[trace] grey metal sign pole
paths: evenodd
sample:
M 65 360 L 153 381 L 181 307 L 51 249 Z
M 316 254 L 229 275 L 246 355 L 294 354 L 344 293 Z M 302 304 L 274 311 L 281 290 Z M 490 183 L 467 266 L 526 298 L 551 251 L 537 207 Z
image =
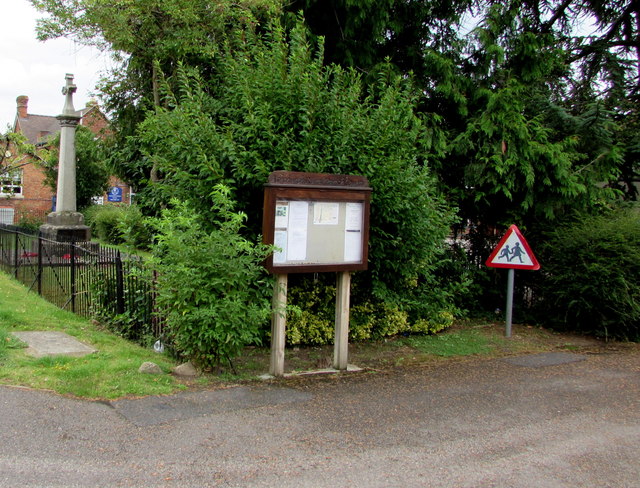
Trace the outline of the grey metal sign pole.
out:
M 506 327 L 505 334 L 507 338 L 511 337 L 512 321 L 513 304 L 514 286 L 514 280 L 515 270 L 512 268 L 508 270 L 507 296 L 506 309 Z

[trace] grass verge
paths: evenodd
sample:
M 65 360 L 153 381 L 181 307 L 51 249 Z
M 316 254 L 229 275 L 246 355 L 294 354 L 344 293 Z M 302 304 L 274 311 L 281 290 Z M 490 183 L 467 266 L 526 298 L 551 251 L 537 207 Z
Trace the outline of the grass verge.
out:
M 171 359 L 135 345 L 71 313 L 58 309 L 5 274 L 0 273 L 0 384 L 26 386 L 91 399 L 113 399 L 122 397 L 170 394 L 188 388 L 212 388 L 240 382 L 253 381 L 269 370 L 270 351 L 268 347 L 247 347 L 242 356 L 233 361 L 235 368 L 226 367 L 212 374 L 205 374 L 187 383 L 168 374 L 156 376 L 137 373 L 139 366 L 146 361 L 153 361 L 168 373 L 175 365 Z M 432 365 L 468 357 L 493 358 L 550 351 L 596 352 L 611 347 L 628 347 L 640 351 L 639 344 L 612 344 L 576 335 L 562 334 L 531 326 L 514 324 L 512 338 L 504 338 L 504 324 L 481 321 L 461 321 L 446 331 L 434 336 L 418 336 L 400 337 L 378 342 L 349 344 L 349 363 L 371 370 L 387 370 L 398 368 Z M 96 353 L 81 358 L 67 357 L 34 358 L 27 355 L 10 333 L 21 330 L 55 330 L 64 332 L 97 349 Z M 332 366 L 333 346 L 287 348 L 285 352 L 285 372 L 298 372 L 328 368 Z
M 64 394 L 93 399 L 111 399 L 127 396 L 139 396 L 155 394 L 168 394 L 186 387 L 170 375 L 150 375 L 137 373 L 139 366 L 146 361 L 153 361 L 167 373 L 176 365 L 169 358 L 140 347 L 96 326 L 90 322 L 69 312 L 60 310 L 3 273 L 0 273 L 0 343 L 0 384 L 17 385 L 40 389 L 48 389 Z M 77 358 L 67 356 L 36 358 L 27 355 L 10 333 L 14 331 L 42 331 L 53 330 L 64 332 L 97 349 L 96 353 Z

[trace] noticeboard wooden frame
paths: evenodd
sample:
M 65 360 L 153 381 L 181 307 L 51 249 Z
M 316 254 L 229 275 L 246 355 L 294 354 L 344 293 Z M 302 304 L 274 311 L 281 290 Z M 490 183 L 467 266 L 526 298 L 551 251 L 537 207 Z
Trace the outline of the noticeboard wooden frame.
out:
M 362 176 L 277 171 L 270 174 L 264 193 L 263 220 L 263 243 L 277 246 L 280 250 L 269 256 L 265 263 L 266 268 L 274 274 L 354 271 L 367 269 L 368 254 L 370 198 L 371 189 L 366 178 Z

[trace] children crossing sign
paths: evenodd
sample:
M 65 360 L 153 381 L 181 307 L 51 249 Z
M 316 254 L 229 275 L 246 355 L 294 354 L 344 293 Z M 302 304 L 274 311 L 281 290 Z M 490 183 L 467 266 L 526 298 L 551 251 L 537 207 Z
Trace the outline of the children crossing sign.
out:
M 516 225 L 511 225 L 507 232 L 500 241 L 487 260 L 486 265 L 490 267 L 532 270 L 538 270 L 540 266 L 528 243 L 519 230 Z
M 533 270 L 537 270 L 541 267 L 524 237 L 520 232 L 516 225 L 511 225 L 507 232 L 500 241 L 487 260 L 485 264 L 490 267 L 501 268 L 508 268 L 507 298 L 506 311 L 506 337 L 511 337 L 513 302 L 514 279 L 515 269 Z

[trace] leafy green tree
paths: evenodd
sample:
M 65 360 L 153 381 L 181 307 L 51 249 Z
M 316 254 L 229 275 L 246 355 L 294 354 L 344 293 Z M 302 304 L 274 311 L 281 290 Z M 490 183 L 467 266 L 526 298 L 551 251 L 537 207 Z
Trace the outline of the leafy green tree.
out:
M 510 18 L 513 27 L 502 31 L 502 45 L 519 46 L 519 56 L 513 56 L 509 66 L 528 65 L 533 73 L 540 64 L 532 61 L 546 51 L 558 53 L 554 80 L 545 75 L 552 91 L 546 96 L 551 103 L 562 106 L 571 118 L 584 118 L 586 131 L 580 133 L 591 159 L 599 161 L 612 155 L 617 159 L 618 179 L 610 184 L 622 190 L 627 198 L 637 199 L 637 188 L 632 184 L 640 179 L 638 161 L 635 155 L 635 136 L 637 125 L 638 88 L 640 78 L 640 37 L 639 26 L 640 8 L 631 0 L 570 2 L 558 0 L 546 2 L 534 1 L 528 2 L 490 2 L 492 9 L 504 26 L 504 18 Z M 591 130 L 594 112 L 598 112 L 598 118 L 609 120 L 606 136 L 597 126 Z
M 78 208 L 84 208 L 92 205 L 92 197 L 103 195 L 108 189 L 108 181 L 110 173 L 106 164 L 106 153 L 102 142 L 95 139 L 94 133 L 86 127 L 78 126 L 76 132 L 76 203 Z M 51 142 L 51 147 L 46 156 L 40 163 L 45 171 L 45 182 L 55 192 L 57 187 L 60 135 L 58 134 Z
M 212 204 L 205 196 L 208 188 L 222 182 L 232 187 L 239 206 L 248 213 L 248 228 L 254 236 L 260 232 L 263 186 L 270 172 L 277 170 L 359 174 L 367 177 L 373 189 L 371 219 L 370 270 L 362 274 L 360 287 L 364 296 L 373 296 L 381 300 L 402 301 L 407 286 L 417 287 L 436 261 L 449 227 L 451 216 L 442 198 L 438 195 L 424 158 L 428 130 L 414 111 L 416 96 L 400 77 L 390 83 L 382 82 L 369 94 L 357 73 L 334 66 L 322 66 L 322 49 L 313 51 L 302 27 L 291 30 L 289 43 L 281 27 L 269 30 L 265 40 L 256 37 L 244 50 L 234 49 L 221 58 L 214 96 L 209 95 L 202 76 L 185 71 L 180 91 L 165 102 L 172 109 L 160 109 L 142 123 L 134 142 L 144 156 L 165 174 L 163 182 L 149 187 L 145 196 L 156 204 L 171 195 L 187 201 L 204 216 L 212 211 Z
M 371 74 L 374 80 L 377 73 L 376 66 L 389 62 L 405 73 L 412 72 L 420 79 L 428 70 L 424 49 L 433 49 L 443 52 L 450 50 L 457 42 L 459 29 L 465 13 L 473 5 L 470 0 L 443 1 L 437 0 L 294 0 L 286 4 L 285 9 L 289 12 L 302 11 L 307 25 L 314 35 L 323 37 L 325 44 L 325 64 L 335 63 L 345 67 L 352 67 L 362 72 Z
M 205 70 L 215 70 L 216 58 L 222 45 L 242 38 L 242 32 L 254 29 L 265 18 L 275 15 L 279 9 L 279 0 L 214 0 L 204 1 L 182 0 L 137 0 L 133 2 L 114 2 L 110 0 L 30 0 L 35 7 L 49 16 L 38 20 L 38 38 L 44 40 L 61 37 L 71 38 L 84 45 L 95 46 L 111 53 L 118 64 L 100 83 L 104 109 L 112 115 L 111 126 L 115 134 L 114 145 L 110 153 L 112 165 L 118 175 L 136 188 L 161 179 L 156 167 L 147 165 L 135 148 L 127 144 L 127 139 L 144 118 L 147 110 L 152 110 L 161 104 L 160 81 L 161 73 L 170 79 L 180 63 L 201 67 Z
M 595 183 L 618 187 L 621 177 L 628 195 L 633 196 L 634 157 L 624 157 L 633 133 L 624 129 L 636 103 L 628 103 L 629 96 L 633 97 L 637 86 L 637 8 L 630 0 L 574 2 L 560 1 L 502 2 L 494 1 L 476 2 L 390 1 L 381 2 L 333 0 L 325 2 L 299 0 L 289 5 L 291 9 L 302 8 L 314 33 L 326 36 L 326 60 L 367 71 L 386 58 L 401 72 L 412 73 L 415 81 L 426 93 L 419 109 L 435 118 L 444 135 L 435 139 L 452 141 L 439 149 L 441 157 L 435 166 L 451 199 L 458 203 L 462 220 L 482 221 L 491 228 L 514 219 L 522 222 L 555 219 L 569 208 L 591 206 L 610 196 L 599 193 Z M 584 27 L 592 19 L 596 24 L 592 33 L 585 34 Z M 493 216 L 490 210 L 505 209 Z M 471 30 L 473 20 L 479 25 Z
M 210 62 L 215 56 L 220 45 L 234 28 L 242 28 L 258 21 L 259 17 L 277 9 L 278 3 L 272 0 L 252 0 L 238 1 L 224 0 L 208 1 L 176 0 L 138 0 L 134 2 L 116 3 L 109 0 L 30 0 L 39 11 L 47 12 L 49 16 L 38 21 L 38 36 L 42 40 L 60 37 L 70 37 L 81 43 L 109 50 L 122 60 L 129 71 L 124 71 L 129 79 L 125 81 L 129 89 L 134 88 L 134 96 L 148 96 L 151 92 L 156 106 L 161 100 L 158 88 L 158 67 L 167 73 L 176 68 L 178 61 L 198 63 L 205 61 Z M 147 84 L 135 85 L 142 82 L 142 76 L 149 75 L 152 90 Z
M 18 169 L 27 164 L 31 164 L 36 160 L 41 160 L 46 154 L 46 150 L 37 151 L 35 145 L 28 143 L 27 139 L 23 134 L 13 132 L 9 129 L 4 133 L 0 134 L 0 167 L 0 174 L 6 174 Z

